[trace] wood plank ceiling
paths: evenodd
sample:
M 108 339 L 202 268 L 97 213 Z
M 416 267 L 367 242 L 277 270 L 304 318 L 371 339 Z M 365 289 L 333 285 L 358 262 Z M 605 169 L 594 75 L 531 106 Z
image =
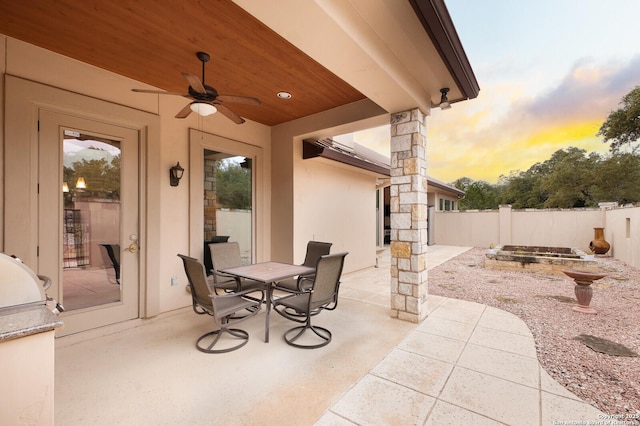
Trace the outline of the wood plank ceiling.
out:
M 258 97 L 262 102 L 261 106 L 225 104 L 242 117 L 270 126 L 364 99 L 364 95 L 343 81 L 229 0 L 128 0 L 114 1 L 92 0 L 32 0 L 26 1 L 0 0 L 0 33 L 171 92 L 185 93 L 188 87 L 180 72 L 187 72 L 201 77 L 202 69 L 195 52 L 204 51 L 211 55 L 211 61 L 206 64 L 205 84 L 215 87 L 220 94 Z M 280 91 L 290 92 L 294 96 L 289 100 L 280 100 L 275 94 Z

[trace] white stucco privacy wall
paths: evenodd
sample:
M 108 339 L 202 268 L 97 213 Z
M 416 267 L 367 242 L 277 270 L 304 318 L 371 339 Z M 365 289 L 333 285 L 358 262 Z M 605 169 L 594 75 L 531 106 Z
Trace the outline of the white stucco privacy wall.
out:
M 604 210 L 583 210 L 512 211 L 511 222 L 512 239 L 507 243 L 538 246 L 561 247 L 574 247 L 584 250 L 588 249 L 590 241 L 592 241 L 594 236 L 593 227 L 605 227 L 604 216 Z
M 611 245 L 611 254 L 615 257 L 629 264 L 640 268 L 640 207 L 634 208 L 624 208 L 609 210 L 606 211 L 606 220 L 607 226 L 605 230 L 605 238 Z
M 586 251 L 594 237 L 594 228 L 599 227 L 605 228 L 605 239 L 612 245 L 609 254 L 634 266 L 640 267 L 640 207 L 632 207 L 608 209 L 515 210 L 503 206 L 500 210 L 442 212 L 436 212 L 432 228 L 435 233 L 435 244 L 483 247 L 500 244 L 511 244 L 537 246 L 566 247 L 575 247 Z
M 499 231 L 500 226 L 498 212 L 494 211 L 440 211 L 435 213 L 435 218 L 434 223 L 429 224 L 429 232 L 434 232 L 435 236 L 432 238 L 433 244 L 444 245 L 471 246 L 487 247 L 492 244 L 498 244 L 500 238 Z

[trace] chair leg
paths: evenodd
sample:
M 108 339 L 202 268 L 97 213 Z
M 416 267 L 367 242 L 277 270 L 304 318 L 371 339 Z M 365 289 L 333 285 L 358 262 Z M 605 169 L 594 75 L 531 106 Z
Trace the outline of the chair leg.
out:
M 332 336 L 331 332 L 327 329 L 319 326 L 314 326 L 308 323 L 303 326 L 298 326 L 288 330 L 284 334 L 284 339 L 286 343 L 292 346 L 305 349 L 313 349 L 322 347 L 326 345 L 331 342 Z M 304 334 L 307 330 L 311 330 L 315 334 L 322 339 L 321 343 L 313 345 L 295 343 L 296 340 Z M 297 331 L 299 332 L 294 336 L 289 338 L 289 335 Z
M 196 346 L 199 351 L 206 353 L 224 353 L 233 351 L 240 348 L 248 343 L 249 335 L 245 330 L 238 329 L 221 328 L 220 330 L 214 330 L 203 335 L 196 341 Z M 224 333 L 227 333 L 234 337 L 240 339 L 240 343 L 232 347 L 220 349 L 212 349 L 218 342 Z M 213 337 L 213 340 L 208 344 L 202 341 L 206 339 Z

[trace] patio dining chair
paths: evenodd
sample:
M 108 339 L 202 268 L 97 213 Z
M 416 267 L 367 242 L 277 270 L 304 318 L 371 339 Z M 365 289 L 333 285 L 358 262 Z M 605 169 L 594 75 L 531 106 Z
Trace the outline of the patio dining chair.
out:
M 307 245 L 305 258 L 302 265 L 315 268 L 320 257 L 329 254 L 332 243 L 313 241 L 309 241 Z M 304 286 L 306 285 L 308 291 L 309 286 L 313 279 L 314 274 L 308 274 L 280 281 L 276 283 L 275 288 L 278 289 L 291 292 L 301 292 L 305 290 Z
M 116 284 L 120 284 L 120 244 L 100 244 L 105 250 L 111 262 L 114 269 L 115 275 Z
M 332 340 L 332 333 L 327 329 L 311 323 L 311 318 L 325 310 L 334 310 L 337 306 L 337 301 L 341 275 L 347 252 L 321 256 L 317 263 L 315 277 L 311 280 L 305 277 L 304 280 L 310 281 L 308 289 L 304 291 L 295 293 L 273 300 L 273 309 L 282 316 L 295 322 L 304 324 L 291 328 L 284 333 L 284 340 L 291 346 L 308 349 L 319 348 L 327 345 Z M 298 343 L 297 340 L 310 330 L 320 339 L 320 343 Z M 304 341 L 310 341 L 306 337 Z
M 183 261 L 185 271 L 191 291 L 193 311 L 200 315 L 206 314 L 212 316 L 219 329 L 208 332 L 197 339 L 196 347 L 199 351 L 207 353 L 224 353 L 238 349 L 248 343 L 249 335 L 245 330 L 230 327 L 235 324 L 256 315 L 260 310 L 265 295 L 264 290 L 253 289 L 219 295 L 212 291 L 208 282 L 204 265 L 197 259 L 185 255 L 177 254 Z M 218 344 L 225 333 L 240 341 L 237 344 L 220 348 L 213 348 Z M 260 299 L 254 297 L 250 298 L 246 295 L 260 291 L 261 295 Z M 249 314 L 239 317 L 234 315 L 241 311 L 248 311 Z
M 214 236 L 208 241 L 204 241 L 204 263 L 208 277 L 212 274 L 213 264 L 212 266 L 211 256 L 209 248 L 209 244 L 226 243 L 230 237 L 228 236 Z
M 212 266 L 211 270 L 213 277 L 213 282 L 214 290 L 222 289 L 226 292 L 234 291 L 234 292 L 246 290 L 258 290 L 267 288 L 265 283 L 237 277 L 218 272 L 222 269 L 237 267 L 242 266 L 242 262 L 240 248 L 238 242 L 226 242 L 224 243 L 213 243 L 209 244 L 209 248 Z

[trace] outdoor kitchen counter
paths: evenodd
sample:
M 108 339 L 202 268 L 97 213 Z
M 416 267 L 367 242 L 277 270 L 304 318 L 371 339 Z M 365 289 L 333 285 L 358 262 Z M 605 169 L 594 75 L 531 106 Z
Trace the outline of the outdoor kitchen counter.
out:
M 63 321 L 43 304 L 35 306 L 4 308 L 0 310 L 0 343 L 15 339 L 32 335 L 52 330 L 62 325 Z
M 0 382 L 2 386 L 0 390 L 0 417 L 2 424 L 54 425 L 55 329 L 63 324 L 62 320 L 43 303 L 0 308 Z

